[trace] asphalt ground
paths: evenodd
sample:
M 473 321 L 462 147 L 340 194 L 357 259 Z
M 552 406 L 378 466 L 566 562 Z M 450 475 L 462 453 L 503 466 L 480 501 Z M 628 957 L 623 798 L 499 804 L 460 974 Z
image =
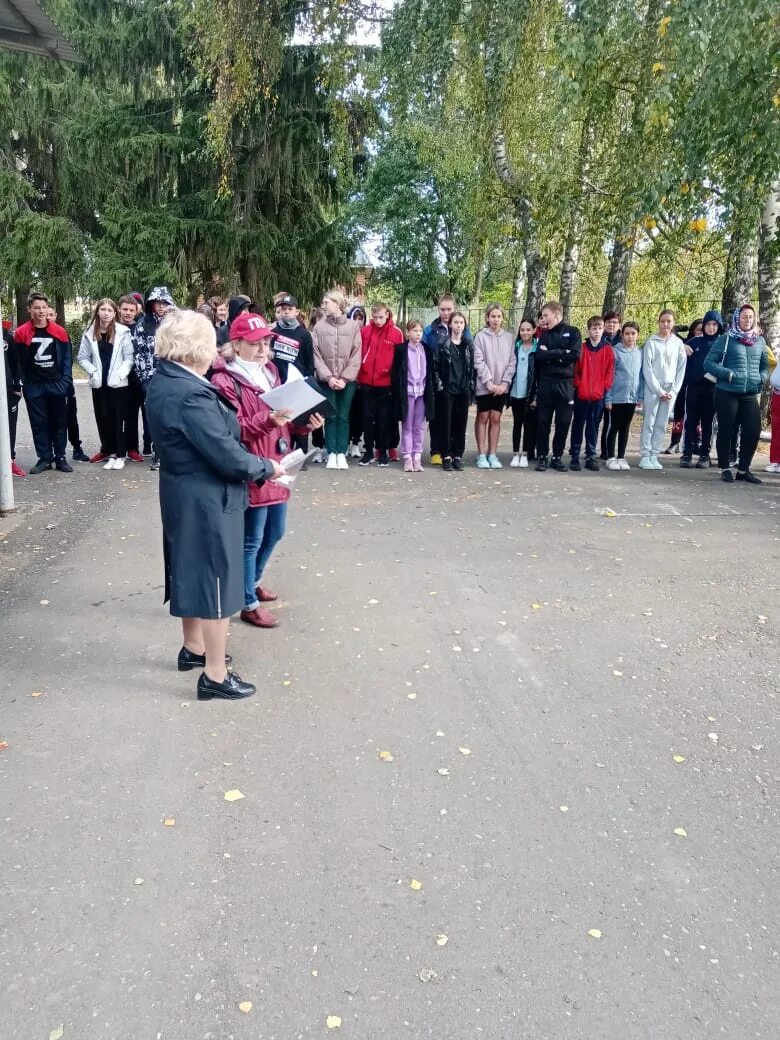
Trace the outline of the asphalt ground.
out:
M 4 646 L 0 698 L 0 893 L 0 1040 L 104 1040 L 282 1040 L 327 1036 L 376 1040 L 548 1040 L 775 1039 L 778 1035 L 778 569 L 780 484 L 722 485 L 715 472 L 680 471 L 673 462 L 664 473 L 544 473 L 509 470 L 402 474 L 397 466 L 334 472 L 311 466 L 296 483 L 287 536 L 270 563 L 266 582 L 280 594 L 278 630 L 268 632 L 234 622 L 229 643 L 239 673 L 258 682 L 258 696 L 237 704 L 195 701 L 195 674 L 175 671 L 180 628 L 163 607 L 157 476 L 138 464 L 116 473 L 81 464 L 72 477 L 51 473 L 15 483 L 21 511 L 0 523 L 0 618 Z M 95 450 L 88 399 L 79 389 L 86 447 Z M 20 462 L 32 462 L 26 419 L 20 432 Z

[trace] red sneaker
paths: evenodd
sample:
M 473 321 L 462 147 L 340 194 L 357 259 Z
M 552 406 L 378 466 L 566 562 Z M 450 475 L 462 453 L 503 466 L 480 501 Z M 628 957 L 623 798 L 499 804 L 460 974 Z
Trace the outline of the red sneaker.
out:
M 389 457 L 390 461 L 395 462 L 399 462 L 400 460 L 398 449 L 389 449 Z
M 262 603 L 273 602 L 278 599 L 278 595 L 272 591 L 259 585 L 255 587 L 258 600 Z
M 12 474 L 17 477 L 23 478 L 27 476 L 27 473 L 12 459 L 11 468 Z
M 271 628 L 276 627 L 279 623 L 277 618 L 269 612 L 259 607 L 252 610 L 242 610 L 240 614 L 241 620 L 260 628 Z
M 89 460 L 90 463 L 98 463 L 107 460 L 110 456 L 105 453 L 99 452 L 91 456 Z
M 133 462 L 142 463 L 144 462 L 143 456 L 138 452 L 133 450 L 134 451 L 128 451 L 126 457 Z

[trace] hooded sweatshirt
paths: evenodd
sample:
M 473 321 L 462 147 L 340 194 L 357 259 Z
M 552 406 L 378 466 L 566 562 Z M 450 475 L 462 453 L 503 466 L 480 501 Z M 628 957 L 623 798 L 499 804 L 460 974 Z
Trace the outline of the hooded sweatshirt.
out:
M 704 333 L 689 340 L 687 345 L 694 352 L 687 358 L 686 379 L 689 384 L 706 383 L 704 372 L 704 362 L 715 341 L 724 331 L 723 321 L 720 312 L 716 310 L 708 310 L 704 317 L 704 324 L 713 321 L 717 323 L 718 329 L 714 336 Z
M 136 323 L 131 332 L 134 358 L 133 359 L 134 371 L 141 384 L 147 385 L 153 374 L 157 363 L 154 351 L 156 332 L 161 320 L 154 314 L 152 305 L 156 301 L 165 302 L 172 306 L 174 301 L 168 288 L 164 286 L 156 286 L 148 291 L 144 307 L 144 314 Z
M 574 385 L 577 398 L 582 401 L 594 402 L 603 401 L 607 393 L 611 388 L 614 380 L 615 360 L 613 347 L 604 339 L 594 346 L 588 338 L 583 345 L 574 370 Z
M 643 398 L 643 379 L 642 374 L 643 358 L 642 349 L 637 346 L 631 349 L 626 348 L 622 342 L 613 346 L 615 361 L 614 380 L 611 388 L 605 394 L 605 404 L 635 404 Z
M 392 315 L 388 314 L 385 324 L 381 326 L 376 325 L 373 319 L 361 329 L 361 343 L 362 349 L 361 364 L 358 376 L 358 383 L 363 386 L 387 388 L 391 386 L 391 375 L 395 354 L 395 348 L 404 342 L 404 337 L 400 329 L 394 324 Z
M 662 393 L 671 392 L 673 401 L 677 396 L 684 380 L 687 357 L 682 340 L 674 332 L 665 340 L 656 332 L 648 338 L 642 349 L 643 359 L 643 375 L 645 387 L 645 394 L 659 397 Z
M 252 303 L 250 297 L 240 294 L 229 299 L 228 304 L 228 318 L 226 322 L 217 329 L 217 344 L 219 348 L 224 347 L 229 341 L 229 336 L 230 326 L 237 316 L 243 311 L 249 308 Z
M 516 358 L 514 346 L 514 336 L 506 329 L 495 334 L 489 327 L 484 327 L 477 334 L 474 340 L 474 366 L 476 374 L 476 396 L 483 396 L 489 394 L 488 384 L 505 384 L 508 391 L 511 387 L 516 368 Z

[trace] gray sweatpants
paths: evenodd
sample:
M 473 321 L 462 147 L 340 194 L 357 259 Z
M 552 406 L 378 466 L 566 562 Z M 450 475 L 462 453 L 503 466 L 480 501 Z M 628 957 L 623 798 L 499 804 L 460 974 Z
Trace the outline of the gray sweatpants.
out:
M 644 397 L 643 410 L 643 419 L 640 438 L 640 453 L 643 458 L 660 454 L 663 444 L 668 419 L 674 403 L 674 399 L 664 400 L 652 393 L 646 392 Z

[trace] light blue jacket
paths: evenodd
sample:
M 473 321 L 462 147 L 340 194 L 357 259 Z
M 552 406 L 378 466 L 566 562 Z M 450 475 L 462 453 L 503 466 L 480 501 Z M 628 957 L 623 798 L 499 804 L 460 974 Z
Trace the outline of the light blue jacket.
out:
M 605 404 L 632 404 L 643 400 L 644 382 L 642 371 L 643 365 L 643 353 L 641 347 L 636 347 L 630 350 L 626 349 L 621 342 L 613 346 L 615 358 L 615 371 L 613 384 L 611 388 L 607 390 L 605 397 Z

